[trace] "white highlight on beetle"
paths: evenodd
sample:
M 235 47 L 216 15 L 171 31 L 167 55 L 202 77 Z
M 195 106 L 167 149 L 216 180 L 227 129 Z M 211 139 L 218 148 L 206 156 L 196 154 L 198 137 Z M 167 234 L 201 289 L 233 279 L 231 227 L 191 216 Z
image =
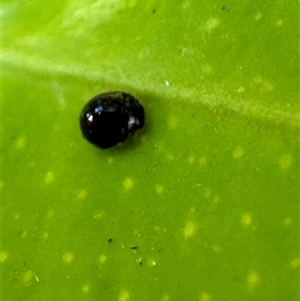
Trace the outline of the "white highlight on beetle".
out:
M 140 125 L 139 120 L 132 116 L 130 116 L 128 122 L 128 129 L 131 130 L 131 128 L 135 125 L 139 125 L 139 123 Z

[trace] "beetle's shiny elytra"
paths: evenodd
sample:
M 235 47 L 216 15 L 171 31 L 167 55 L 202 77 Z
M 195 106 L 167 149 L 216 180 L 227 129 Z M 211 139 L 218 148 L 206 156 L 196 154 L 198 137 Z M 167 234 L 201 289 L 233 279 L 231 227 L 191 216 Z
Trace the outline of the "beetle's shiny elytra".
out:
M 98 95 L 91 99 L 83 108 L 80 115 L 80 125 L 83 136 L 90 142 L 101 148 L 109 148 L 116 145 L 121 142 L 124 142 L 130 134 L 134 134 L 136 130 L 141 129 L 144 125 L 144 120 L 145 116 L 144 109 L 140 103 L 132 95 L 122 92 L 110 92 Z

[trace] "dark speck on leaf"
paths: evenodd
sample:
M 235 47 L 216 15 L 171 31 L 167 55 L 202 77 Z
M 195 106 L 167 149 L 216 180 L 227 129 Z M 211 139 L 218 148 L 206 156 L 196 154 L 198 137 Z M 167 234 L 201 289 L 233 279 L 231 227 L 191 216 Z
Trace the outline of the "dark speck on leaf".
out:
M 228 12 L 229 10 L 229 8 L 224 5 L 222 7 L 222 11 L 224 12 Z
M 108 240 L 108 243 L 112 243 L 113 241 L 112 237 L 111 239 L 110 237 Z

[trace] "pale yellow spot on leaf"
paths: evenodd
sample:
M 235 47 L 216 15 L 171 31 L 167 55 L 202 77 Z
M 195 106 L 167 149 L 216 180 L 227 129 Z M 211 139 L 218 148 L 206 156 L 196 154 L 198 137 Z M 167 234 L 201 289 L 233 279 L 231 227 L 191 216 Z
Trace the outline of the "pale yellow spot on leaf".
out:
M 155 184 L 155 190 L 157 194 L 161 194 L 162 193 L 164 189 L 162 185 L 157 184 L 156 186 Z
M 47 213 L 47 218 L 52 218 L 54 214 L 54 210 L 53 209 L 49 209 Z
M 148 265 L 152 267 L 156 266 L 157 262 L 152 258 L 149 258 L 147 261 Z
M 133 188 L 134 184 L 134 182 L 132 178 L 128 178 L 124 180 L 123 185 L 124 189 L 127 190 L 131 190 Z
M 258 274 L 256 271 L 251 271 L 248 275 L 247 279 L 247 283 L 250 288 L 255 288 L 258 284 L 260 281 Z
M 210 294 L 204 291 L 201 295 L 200 301 L 212 301 L 212 298 Z
M 207 164 L 207 160 L 205 156 L 202 156 L 199 160 L 200 165 L 203 166 Z
M 233 153 L 233 155 L 235 158 L 239 158 L 243 156 L 244 152 L 244 150 L 241 146 L 237 146 Z
M 248 213 L 247 213 L 243 215 L 242 218 L 242 223 L 246 226 L 247 226 L 251 225 L 252 221 L 252 216 Z
M 22 136 L 20 137 L 16 140 L 16 144 L 14 145 L 16 145 L 16 149 L 20 149 L 25 147 L 26 145 L 26 137 Z
M 89 292 L 90 290 L 90 286 L 88 284 L 84 284 L 82 287 L 82 292 L 85 293 Z
M 135 261 L 141 265 L 142 265 L 142 257 L 139 257 L 139 258 L 135 260 Z
M 178 119 L 175 117 L 177 116 L 171 115 L 168 120 L 168 125 L 169 129 L 176 129 L 178 125 Z
M 210 74 L 213 70 L 212 66 L 208 65 L 204 65 L 202 68 L 203 73 L 208 74 Z
M 194 236 L 197 228 L 196 224 L 194 222 L 188 221 L 185 226 L 183 230 L 183 235 L 185 239 L 192 238 L 190 237 Z
M 238 93 L 242 93 L 245 92 L 245 88 L 242 86 L 240 86 L 237 91 Z
M 8 253 L 6 251 L 2 251 L 1 253 L 0 251 L 0 262 L 2 263 L 6 261 L 8 257 Z
M 13 212 L 13 217 L 15 220 L 19 220 L 20 218 L 20 213 L 15 212 L 14 214 Z
M 32 169 L 32 168 L 36 167 L 36 162 L 30 162 L 28 165 L 28 167 Z
M 255 84 L 260 85 L 264 90 L 268 91 L 272 91 L 274 88 L 274 86 L 266 79 L 259 75 L 257 75 L 253 80 Z
M 284 20 L 280 19 L 276 22 L 276 26 L 282 26 L 283 22 L 283 21 Z
M 218 196 L 214 196 L 213 201 L 215 203 L 219 203 L 220 202 L 220 198 Z
M 211 189 L 207 189 L 209 188 L 205 189 L 205 190 L 204 194 L 205 198 L 209 198 L 210 197 L 212 192 Z
M 33 280 L 34 273 L 31 271 L 26 271 L 28 272 L 24 273 L 23 280 L 26 284 L 27 283 L 31 282 L 32 278 Z
M 154 230 L 158 232 L 161 232 L 161 227 L 157 225 L 155 227 L 154 225 Z
M 107 162 L 110 164 L 112 164 L 114 160 L 114 158 L 112 157 L 108 157 Z
M 299 266 L 300 262 L 300 258 L 298 257 L 294 259 L 290 262 L 290 265 L 294 268 L 300 267 Z
M 212 247 L 214 252 L 217 253 L 219 253 L 221 251 L 221 247 L 217 244 L 214 244 L 216 245 L 212 245 L 214 246 Z
M 21 235 L 22 238 L 26 238 L 27 236 L 27 231 L 23 231 Z
M 107 259 L 107 258 L 105 254 L 101 254 L 98 259 L 98 260 L 102 265 Z
M 52 182 L 53 182 L 54 178 L 54 176 L 53 172 L 50 171 L 46 174 L 45 179 L 45 183 L 48 184 Z
M 156 225 L 155 227 L 154 225 L 154 230 L 158 232 L 166 232 L 166 229 L 164 228 L 159 227 L 161 226 Z
M 62 256 L 64 257 L 62 257 L 64 262 L 67 263 L 72 263 L 74 259 L 74 257 L 75 257 L 73 253 L 67 252 Z
M 289 226 L 292 222 L 292 219 L 290 218 L 286 218 L 283 222 L 285 226 Z
M 186 0 L 182 2 L 182 6 L 184 9 L 188 9 L 190 6 L 190 1 Z
M 169 295 L 168 294 L 164 294 L 162 298 L 162 301 L 170 301 L 171 300 Z
M 194 214 L 196 212 L 196 208 L 195 207 L 191 207 L 190 212 L 192 214 Z
M 261 13 L 257 13 L 255 16 L 255 20 L 257 20 L 257 21 L 261 19 L 262 18 L 262 14 Z
M 130 296 L 129 292 L 126 290 L 125 290 L 121 292 L 119 297 L 119 301 L 125 301 L 129 300 Z
M 289 154 L 285 154 L 280 157 L 279 164 L 280 168 L 285 170 L 289 168 L 292 164 L 293 163 L 293 159 L 291 155 Z
M 264 87 L 267 91 L 271 91 L 275 88 L 274 87 L 270 82 L 266 81 L 264 83 Z
M 87 191 L 83 189 L 79 191 L 77 195 L 78 199 L 82 200 L 86 199 L 87 195 Z
M 206 25 L 206 27 L 209 31 L 216 28 L 220 24 L 220 20 L 217 18 L 211 17 L 207 20 Z
M 192 164 L 190 165 L 194 164 L 196 157 L 195 155 L 190 155 L 187 160 L 189 164 Z
M 254 83 L 258 84 L 262 82 L 262 77 L 258 75 L 258 77 L 257 75 L 254 79 Z
M 97 219 L 101 219 L 103 216 L 103 214 L 101 212 L 97 211 L 93 216 L 93 218 Z
M 169 162 L 175 161 L 173 160 L 175 159 L 174 155 L 173 155 L 170 153 L 166 153 L 166 157 Z
M 45 232 L 43 233 L 43 237 L 46 241 L 48 239 L 49 233 Z

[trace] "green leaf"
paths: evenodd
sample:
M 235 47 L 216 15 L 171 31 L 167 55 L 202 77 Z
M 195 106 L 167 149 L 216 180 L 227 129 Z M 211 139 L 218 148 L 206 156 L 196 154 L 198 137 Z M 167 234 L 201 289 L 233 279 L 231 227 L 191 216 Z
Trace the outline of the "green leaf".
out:
M 76 0 L 46 3 L 38 1 L 7 1 L 2 3 L 2 182 L 2 293 L 4 300 L 201 300 L 299 300 L 299 29 L 298 3 L 277 1 L 204 1 L 108 1 Z M 84 104 L 96 94 L 115 90 L 126 91 L 138 98 L 146 110 L 146 125 L 125 143 L 109 150 L 98 149 L 82 138 L 79 127 L 79 115 Z

